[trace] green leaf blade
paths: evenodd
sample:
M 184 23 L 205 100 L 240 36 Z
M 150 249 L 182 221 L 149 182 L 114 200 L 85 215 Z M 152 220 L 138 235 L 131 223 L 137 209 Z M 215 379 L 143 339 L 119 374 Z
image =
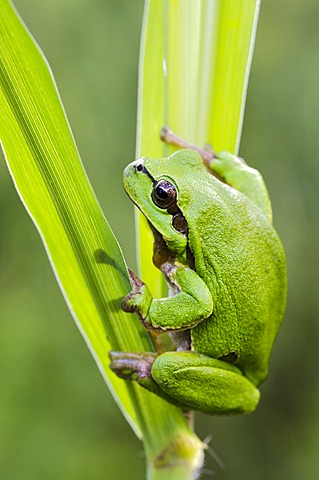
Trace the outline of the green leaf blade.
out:
M 134 386 L 119 379 L 109 370 L 108 350 L 112 349 L 121 350 L 131 349 L 133 344 L 137 350 L 152 350 L 152 343 L 138 322 L 134 325 L 133 319 L 120 310 L 120 299 L 131 289 L 121 251 L 100 209 L 83 169 L 62 107 L 50 72 L 45 61 L 14 14 L 8 2 L 1 1 L 0 29 L 1 33 L 1 62 L 0 66 L 1 90 L 1 141 L 11 173 L 20 196 L 29 212 L 40 233 L 61 287 L 72 312 L 85 339 L 111 389 L 119 398 L 123 409 L 135 431 L 139 433 Z

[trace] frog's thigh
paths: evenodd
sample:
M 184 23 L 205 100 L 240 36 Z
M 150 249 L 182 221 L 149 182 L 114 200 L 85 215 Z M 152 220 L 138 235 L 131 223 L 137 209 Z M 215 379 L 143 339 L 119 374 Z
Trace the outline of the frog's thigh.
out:
M 152 376 L 165 393 L 192 408 L 207 412 L 224 414 L 231 413 L 248 413 L 254 410 L 258 403 L 260 395 L 259 390 L 235 367 L 225 362 L 192 352 L 167 352 L 157 357 L 152 368 Z

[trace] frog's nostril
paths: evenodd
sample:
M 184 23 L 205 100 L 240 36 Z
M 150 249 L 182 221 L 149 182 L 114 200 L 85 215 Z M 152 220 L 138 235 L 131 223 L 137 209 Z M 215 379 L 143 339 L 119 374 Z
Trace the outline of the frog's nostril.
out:
M 142 163 L 140 163 L 135 166 L 135 171 L 141 172 L 142 170 L 143 172 L 144 166 Z

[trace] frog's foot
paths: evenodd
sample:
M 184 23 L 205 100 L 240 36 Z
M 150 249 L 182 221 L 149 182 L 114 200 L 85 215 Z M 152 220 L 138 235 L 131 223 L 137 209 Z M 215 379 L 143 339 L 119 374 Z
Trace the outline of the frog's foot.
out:
M 115 352 L 111 351 L 109 355 L 111 362 L 110 367 L 117 376 L 126 380 L 134 380 L 140 383 L 139 380 L 144 378 L 151 377 L 151 370 L 157 354 L 149 353 L 116 352 Z
M 145 285 L 143 281 L 130 269 L 128 269 L 129 276 L 130 278 L 131 284 L 134 290 L 138 291 Z
M 121 378 L 134 381 L 149 391 L 159 396 L 167 401 L 176 405 L 182 406 L 179 402 L 169 397 L 157 384 L 154 380 L 151 373 L 153 364 L 157 356 L 157 353 L 143 353 L 121 352 L 115 352 L 111 351 L 109 355 L 111 361 L 110 366 L 114 373 Z
M 211 147 L 203 149 L 186 141 L 174 133 L 167 125 L 161 128 L 160 137 L 163 142 L 177 146 L 180 148 L 185 148 L 193 150 L 199 153 L 203 160 L 205 165 L 209 167 L 213 160 L 216 156 L 214 152 Z
M 122 310 L 129 313 L 133 312 L 137 313 L 142 323 L 147 327 L 147 323 L 146 320 L 149 309 L 152 302 L 152 296 L 148 288 L 145 283 L 141 280 L 129 269 L 129 273 L 132 287 L 132 291 L 122 300 L 121 305 Z
M 121 307 L 123 311 L 128 312 L 132 312 L 135 310 L 134 306 L 134 302 L 132 301 L 136 295 L 141 295 L 143 292 L 143 287 L 145 287 L 145 285 L 143 281 L 139 279 L 132 270 L 128 269 L 128 271 L 132 287 L 132 291 L 122 300 Z

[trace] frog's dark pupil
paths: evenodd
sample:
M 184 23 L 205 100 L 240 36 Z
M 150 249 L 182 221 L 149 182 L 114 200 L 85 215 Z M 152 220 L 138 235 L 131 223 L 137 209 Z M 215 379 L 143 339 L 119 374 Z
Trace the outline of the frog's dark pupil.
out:
M 136 170 L 138 171 L 142 171 L 143 169 L 143 164 L 139 164 L 136 166 Z
M 158 187 L 156 191 L 157 196 L 162 199 L 166 199 L 168 197 L 168 193 L 163 189 L 164 188 Z

